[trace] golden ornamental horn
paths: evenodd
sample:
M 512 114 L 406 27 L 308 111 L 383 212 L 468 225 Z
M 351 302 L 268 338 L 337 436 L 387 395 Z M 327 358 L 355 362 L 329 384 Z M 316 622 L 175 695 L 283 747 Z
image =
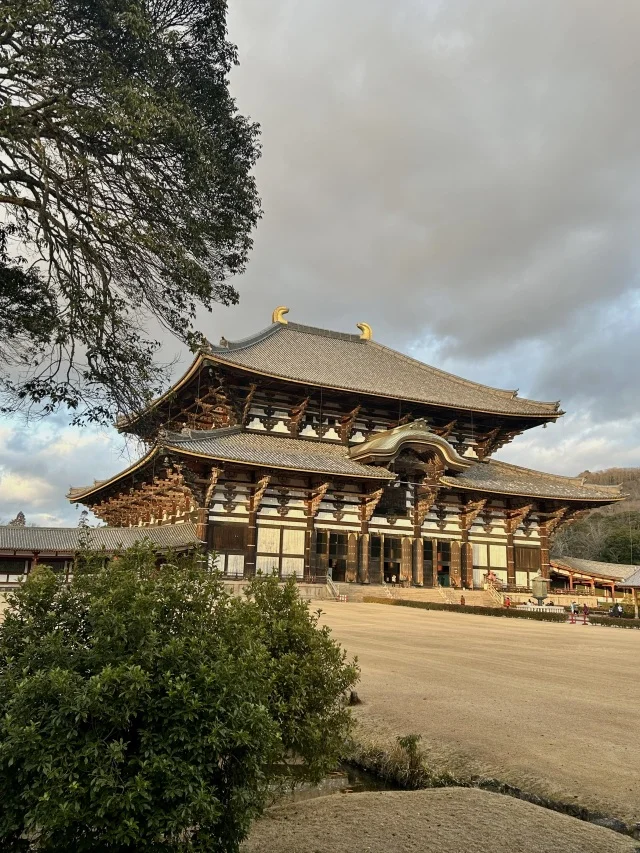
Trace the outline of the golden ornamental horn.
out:
M 372 340 L 372 330 L 371 326 L 366 323 L 358 323 L 357 326 L 361 331 L 360 340 Z
M 272 323 L 278 323 L 287 325 L 288 321 L 284 317 L 285 314 L 289 313 L 289 308 L 285 306 L 279 306 L 273 311 L 272 318 Z

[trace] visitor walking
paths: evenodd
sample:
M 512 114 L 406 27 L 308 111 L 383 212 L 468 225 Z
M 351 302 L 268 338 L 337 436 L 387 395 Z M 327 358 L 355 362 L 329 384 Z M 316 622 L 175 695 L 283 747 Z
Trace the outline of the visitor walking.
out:
M 589 609 L 588 605 L 584 602 L 583 609 L 583 624 L 586 625 L 588 624 Z
M 465 596 L 463 595 L 461 595 L 460 601 L 460 605 L 463 606 L 465 606 Z
M 573 600 L 570 605 L 570 624 L 576 624 L 576 616 L 578 609 L 577 603 Z

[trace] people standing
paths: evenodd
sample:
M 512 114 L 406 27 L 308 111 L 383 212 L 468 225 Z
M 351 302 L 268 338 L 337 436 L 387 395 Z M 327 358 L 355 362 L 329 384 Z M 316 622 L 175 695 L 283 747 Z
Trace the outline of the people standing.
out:
M 588 624 L 589 608 L 585 601 L 583 605 L 583 624 L 586 625 Z
M 570 624 L 576 624 L 576 616 L 578 608 L 577 603 L 573 600 L 570 605 Z

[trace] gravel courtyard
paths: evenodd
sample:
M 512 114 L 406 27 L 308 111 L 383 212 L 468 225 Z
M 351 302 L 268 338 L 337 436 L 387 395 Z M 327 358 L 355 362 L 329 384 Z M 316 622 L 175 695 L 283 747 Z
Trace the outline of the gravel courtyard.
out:
M 587 806 L 632 822 L 640 818 L 640 631 L 578 625 L 545 623 L 359 603 L 342 603 L 322 601 L 323 619 L 350 655 L 357 655 L 363 676 L 357 690 L 364 703 L 356 711 L 365 733 L 381 740 L 416 732 L 421 734 L 432 764 L 465 772 L 481 772 L 538 793 Z

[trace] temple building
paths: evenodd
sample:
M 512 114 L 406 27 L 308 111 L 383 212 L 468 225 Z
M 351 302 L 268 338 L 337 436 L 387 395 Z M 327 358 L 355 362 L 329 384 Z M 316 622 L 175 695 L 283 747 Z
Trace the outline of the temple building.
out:
M 583 479 L 544 473 L 494 460 L 495 452 L 525 430 L 555 421 L 563 414 L 557 402 L 538 402 L 450 375 L 375 342 L 368 324 L 359 324 L 360 334 L 345 334 L 288 322 L 285 307 L 275 309 L 271 326 L 245 339 L 202 348 L 183 377 L 147 409 L 118 423 L 118 430 L 138 436 L 148 448 L 141 459 L 121 473 L 87 487 L 72 488 L 68 498 L 89 508 L 111 527 L 151 527 L 191 523 L 226 577 L 247 578 L 260 571 L 308 581 L 389 582 L 420 586 L 480 587 L 489 571 L 508 587 L 528 588 L 537 571 L 550 575 L 549 541 L 555 532 L 590 510 L 622 499 L 620 487 L 586 484 Z

